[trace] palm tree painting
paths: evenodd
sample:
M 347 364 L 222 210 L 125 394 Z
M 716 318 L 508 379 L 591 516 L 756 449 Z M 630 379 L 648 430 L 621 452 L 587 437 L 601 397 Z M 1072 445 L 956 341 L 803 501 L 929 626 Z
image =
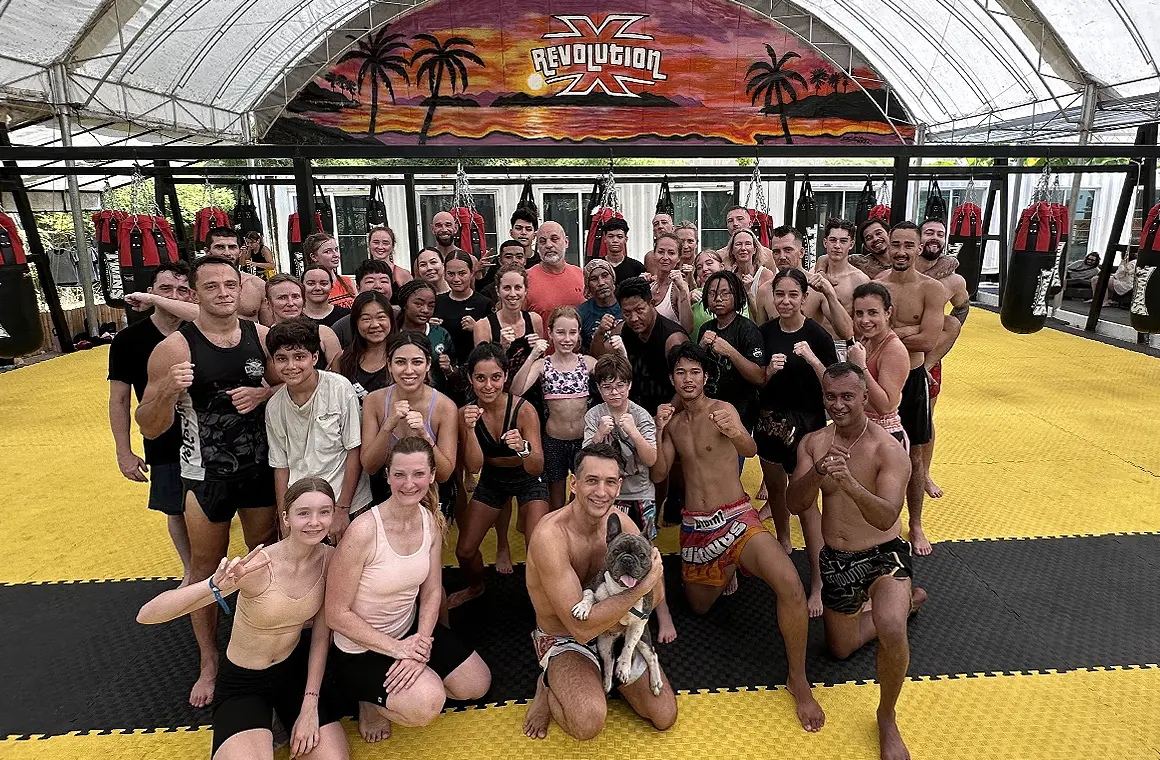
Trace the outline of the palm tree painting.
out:
M 816 67 L 810 71 L 809 83 L 813 85 L 815 92 L 820 92 L 821 88 L 829 83 L 829 73 L 827 69 L 823 67 Z
M 795 83 L 808 92 L 809 86 L 805 79 L 798 73 L 788 68 L 788 63 L 795 58 L 801 58 L 797 52 L 790 51 L 779 58 L 771 45 L 764 44 L 770 61 L 758 61 L 752 64 L 747 71 L 746 93 L 751 93 L 752 103 L 756 104 L 758 98 L 764 96 L 763 114 L 771 110 L 775 97 L 786 144 L 793 144 L 785 108 L 787 102 L 797 101 L 798 94 Z
M 398 34 L 388 34 L 388 29 L 384 28 L 366 39 L 359 41 L 357 48 L 344 54 L 337 62 L 361 61 L 357 79 L 358 87 L 360 92 L 368 75 L 370 80 L 371 102 L 368 135 L 373 136 L 376 130 L 376 123 L 379 107 L 379 84 L 385 86 L 394 105 L 395 101 L 395 94 L 391 80 L 391 74 L 399 76 L 409 85 L 410 81 L 407 69 L 408 59 L 395 51 L 411 49 L 408 44 L 400 41 L 404 35 Z
M 419 144 L 426 144 L 427 137 L 439 99 L 445 73 L 450 75 L 451 92 L 453 96 L 457 90 L 465 92 L 468 85 L 468 74 L 464 60 L 485 67 L 481 58 L 466 48 L 475 46 L 470 41 L 462 37 L 451 37 L 441 42 L 434 36 L 426 33 L 413 35 L 412 40 L 427 43 L 428 47 L 414 51 L 410 62 L 412 66 L 418 65 L 416 72 L 416 84 L 426 76 L 430 93 L 427 112 L 420 131 Z

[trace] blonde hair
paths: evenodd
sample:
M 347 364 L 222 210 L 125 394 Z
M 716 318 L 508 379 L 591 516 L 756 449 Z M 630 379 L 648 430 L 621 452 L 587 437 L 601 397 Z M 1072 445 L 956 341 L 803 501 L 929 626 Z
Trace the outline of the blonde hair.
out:
M 553 329 L 555 323 L 558 319 L 565 318 L 574 319 L 579 327 L 581 321 L 577 311 L 573 306 L 567 305 L 562 305 L 555 308 L 550 314 L 548 322 L 548 327 L 549 331 Z
M 434 474 L 436 467 L 433 446 L 424 439 L 418 436 L 407 436 L 400 440 L 388 453 L 385 468 L 388 475 L 394 456 L 399 455 L 421 453 L 426 455 L 430 469 Z M 439 534 L 443 535 L 447 528 L 447 522 L 440 509 L 437 483 L 433 481 L 427 492 L 421 500 L 421 505 L 430 511 Z
M 734 247 L 737 236 L 743 234 L 748 234 L 753 242 L 754 250 L 752 258 L 755 268 L 758 263 L 757 259 L 761 246 L 759 236 L 749 227 L 736 230 L 731 236 L 722 263 L 726 269 L 733 270 L 736 268 L 736 261 L 733 254 Z

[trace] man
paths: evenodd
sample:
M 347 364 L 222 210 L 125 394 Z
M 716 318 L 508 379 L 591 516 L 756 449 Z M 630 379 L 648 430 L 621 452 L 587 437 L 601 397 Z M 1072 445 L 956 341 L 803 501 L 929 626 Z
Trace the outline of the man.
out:
M 148 508 L 166 515 L 168 532 L 183 566 L 183 586 L 189 583 L 190 551 L 185 521 L 179 459 L 181 444 L 181 428 L 175 423 L 155 439 L 144 438 L 144 460 L 133 453 L 130 434 L 131 404 L 130 395 L 134 392 L 139 404 L 148 382 L 148 361 L 154 349 L 180 326 L 181 320 L 164 310 L 155 309 L 148 319 L 142 319 L 115 334 L 109 353 L 109 416 L 119 470 L 125 478 L 137 482 L 150 482 Z M 161 265 L 155 269 L 148 293 L 187 302 L 193 297 L 188 284 L 189 266 L 183 261 Z
M 642 275 L 647 270 L 642 262 L 627 256 L 627 241 L 629 226 L 625 219 L 615 218 L 608 221 L 605 225 L 603 239 L 605 243 L 606 253 L 604 260 L 612 265 L 615 273 L 617 283 L 621 283 L 631 278 Z
M 690 221 L 682 221 L 676 228 L 676 234 L 679 242 L 680 270 L 690 287 L 696 287 L 693 278 L 693 271 L 697 254 L 699 250 L 699 238 L 696 224 Z
M 853 322 L 849 312 L 840 300 L 833 284 L 819 272 L 807 271 L 806 276 L 810 290 L 805 295 L 802 311 L 805 316 L 823 324 L 830 324 L 838 336 L 853 337 Z M 804 253 L 802 234 L 791 226 L 782 224 L 771 232 L 771 255 L 777 269 L 794 268 L 804 271 L 802 264 Z M 753 321 L 760 326 L 777 314 L 773 301 L 773 290 L 771 286 L 759 289 L 754 308 Z
M 862 253 L 849 256 L 849 263 L 872 279 L 876 278 L 880 274 L 891 269 L 891 264 L 889 251 L 890 243 L 890 233 L 887 223 L 877 217 L 862 223 L 858 230 L 858 234 L 862 241 Z
M 265 280 L 252 274 L 241 273 L 241 291 L 237 311 L 238 316 L 256 322 L 263 304 Z M 239 266 L 241 251 L 239 233 L 229 228 L 213 228 L 207 233 L 206 254 L 224 257 L 236 266 Z
M 392 298 L 393 293 L 391 264 L 386 261 L 369 259 L 359 264 L 355 271 L 356 286 L 359 293 L 375 291 L 384 295 L 388 301 Z M 335 322 L 332 328 L 341 346 L 344 350 L 350 347 L 353 341 L 354 332 L 350 323 L 350 317 L 348 313 Z
M 539 226 L 539 221 L 536 216 L 526 209 L 517 209 L 510 218 L 511 228 L 509 233 L 511 238 L 519 242 L 525 252 L 525 261 L 524 266 L 529 268 L 541 262 L 536 249 L 536 233 Z
M 672 380 L 684 409 L 677 413 L 671 404 L 663 404 L 655 417 L 659 452 L 650 473 L 654 483 L 664 480 L 678 456 L 684 467 L 685 499 L 680 536 L 682 571 L 687 602 L 695 614 L 704 615 L 734 580 L 738 566 L 748 574 L 761 577 L 777 595 L 777 621 L 785 642 L 788 671 L 787 689 L 797 702 L 797 717 L 806 731 L 817 732 L 824 726 L 825 714 L 814 698 L 805 670 L 808 617 L 806 598 L 797 570 L 775 537 L 764 528 L 741 482 L 736 458 L 757 455 L 757 445 L 742 424 L 735 408 L 727 402 L 708 398 L 704 393 L 706 370 L 713 361 L 702 347 L 688 342 L 673 348 L 668 357 Z
M 525 308 L 540 314 L 546 329 L 553 310 L 560 305 L 579 306 L 584 300 L 585 281 L 583 271 L 579 267 L 566 262 L 565 257 L 568 245 L 568 240 L 561 225 L 553 220 L 542 224 L 537 232 L 537 249 L 541 258 L 541 262 L 527 270 L 528 287 Z
M 815 268 L 832 286 L 845 314 L 853 315 L 853 292 L 856 287 L 870 281 L 869 277 L 849 263 L 849 257 L 855 243 L 856 227 L 849 220 L 829 218 L 823 232 L 823 243 L 825 255 Z M 846 361 L 846 349 L 852 344 L 853 330 L 852 317 L 849 325 L 850 331 L 846 333 L 820 313 L 821 320 L 815 319 L 833 336 L 837 355 L 840 361 Z M 841 326 L 845 328 L 843 319 Z
M 942 382 L 942 359 L 951 349 L 959 336 L 970 308 L 970 301 L 965 279 L 956 272 L 959 263 L 956 257 L 944 254 L 946 241 L 946 224 L 939 220 L 928 220 L 921 225 L 920 232 L 922 248 L 920 258 L 915 261 L 916 271 L 940 281 L 952 306 L 950 314 L 944 317 L 942 333 L 934 350 L 925 354 L 924 365 L 930 377 L 929 389 L 932 418 Z M 933 480 L 930 473 L 936 434 L 932 423 L 930 446 L 925 448 L 926 483 L 925 488 L 927 495 L 933 498 L 940 498 L 944 493 Z
M 446 211 L 440 211 L 433 216 L 430 225 L 430 231 L 435 240 L 434 248 L 439 252 L 441 258 L 445 260 L 453 252 L 458 249 L 459 223 L 455 216 Z
M 524 723 L 525 736 L 542 740 L 552 719 L 572 738 L 584 740 L 595 738 L 603 728 L 608 708 L 602 681 L 601 661 L 593 641 L 601 634 L 621 627 L 620 620 L 647 594 L 655 606 L 664 600 L 663 568 L 660 553 L 654 548 L 648 574 L 631 589 L 594 604 L 586 620 L 577 620 L 571 612 L 583 597 L 583 584 L 603 570 L 607 546 L 607 523 L 613 515 L 624 532 L 635 534 L 640 532 L 631 520 L 613 507 L 622 485 L 620 451 L 606 443 L 587 445 L 578 452 L 570 485 L 574 501 L 543 518 L 536 528 L 537 541 L 528 548 L 526 571 L 527 587 L 537 617 L 533 640 L 542 673 Z M 638 653 L 634 655 L 630 680 L 617 688 L 632 709 L 663 732 L 675 723 L 678 711 L 672 686 L 663 674 L 660 695 L 652 694 L 643 657 Z
M 914 268 L 921 251 L 920 230 L 913 222 L 904 221 L 894 225 L 890 232 L 891 270 L 877 279 L 891 292 L 892 306 L 891 326 L 910 354 L 910 373 L 902 391 L 899 413 L 910 444 L 911 473 L 907 493 L 907 506 L 909 513 L 909 539 L 917 555 L 924 556 L 932 552 L 931 544 L 924 533 L 921 520 L 926 484 L 925 449 L 930 443 L 933 431 L 929 392 L 929 378 L 925 363 L 926 354 L 935 350 L 941 337 L 944 320 L 944 307 L 947 301 L 945 289 L 938 281 L 921 274 Z
M 477 291 L 495 304 L 499 303 L 498 295 L 496 291 L 495 274 L 499 269 L 508 264 L 517 264 L 522 267 L 527 267 L 526 251 L 521 242 L 513 238 L 502 243 L 499 249 L 498 267 L 487 268 L 482 278 L 477 280 Z
M 730 237 L 739 229 L 752 229 L 752 221 L 747 208 L 738 205 L 726 210 L 726 228 Z M 774 255 L 771 249 L 766 247 L 759 242 L 756 263 L 770 269 L 776 268 Z M 718 251 L 723 260 L 728 260 L 728 245 Z M 800 269 L 800 258 L 797 265 Z
M 606 260 L 597 258 L 588 261 L 584 268 L 585 294 L 589 298 L 576 308 L 581 321 L 581 333 L 582 351 L 589 354 L 592 340 L 598 325 L 605 315 L 609 315 L 615 320 L 619 320 L 622 314 L 615 292 L 616 276 L 612 265 Z
M 864 372 L 853 364 L 842 362 L 829 366 L 822 378 L 824 405 L 834 425 L 806 435 L 799 446 L 798 461 L 788 489 L 787 504 L 798 515 L 815 506 L 820 489 L 822 497 L 824 547 L 821 552 L 823 615 L 827 645 L 835 656 L 844 660 L 871 640 L 878 639 L 877 664 L 880 699 L 877 715 L 882 760 L 910 760 L 896 722 L 895 708 L 904 682 L 909 661 L 906 619 L 926 601 L 926 592 L 912 586 L 910 547 L 902 540 L 900 515 L 910 467 L 902 446 L 890 434 L 864 416 L 867 393 Z M 867 601 L 872 603 L 868 612 L 864 606 Z
M 329 535 L 337 544 L 348 526 L 350 513 L 368 506 L 372 501 L 369 478 L 360 465 L 361 435 L 361 409 L 358 397 L 350 381 L 344 376 L 331 372 L 320 372 L 316 367 L 321 349 L 317 324 L 306 316 L 281 322 L 269 330 L 266 343 L 274 373 L 281 384 L 266 406 L 265 427 L 269 445 L 269 464 L 274 470 L 275 497 L 280 512 L 288 486 L 304 477 L 320 477 L 330 484 L 336 497 L 334 515 Z
M 200 312 L 195 320 L 184 324 L 158 344 L 149 360 L 147 386 L 135 416 L 145 438 L 156 439 L 169 430 L 180 413 L 182 434 L 181 465 L 186 525 L 191 545 L 190 578 L 201 579 L 211 576 L 228 549 L 232 517 L 239 514 L 246 543 L 251 549 L 276 540 L 273 475 L 268 465 L 264 405 L 273 391 L 263 383 L 267 359 L 264 343 L 268 328 L 239 318 L 238 311 L 242 287 L 240 274 L 231 259 L 209 254 L 194 262 L 189 279 Z M 191 692 L 190 703 L 199 708 L 212 702 L 218 667 L 216 639 L 217 607 L 209 606 L 190 614 L 200 653 L 200 675 Z

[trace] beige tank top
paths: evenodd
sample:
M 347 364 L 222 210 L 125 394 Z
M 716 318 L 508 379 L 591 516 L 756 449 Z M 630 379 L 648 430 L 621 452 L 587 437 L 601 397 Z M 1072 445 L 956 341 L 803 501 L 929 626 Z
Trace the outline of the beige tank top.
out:
M 324 559 L 321 573 L 310 590 L 300 598 L 290 597 L 280 586 L 272 562 L 266 566 L 270 576 L 270 582 L 262 592 L 253 596 L 239 594 L 233 627 L 226 655 L 231 662 L 244 668 L 261 669 L 285 660 L 298 644 L 304 624 L 315 617 L 324 604 L 326 563 Z M 270 559 L 264 548 L 261 553 Z

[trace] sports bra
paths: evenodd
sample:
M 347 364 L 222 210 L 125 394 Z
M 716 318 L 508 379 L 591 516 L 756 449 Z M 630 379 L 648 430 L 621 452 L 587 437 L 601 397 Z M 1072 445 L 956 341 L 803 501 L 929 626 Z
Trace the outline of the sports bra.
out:
M 512 420 L 518 419 L 519 410 L 525 402 L 522 397 L 513 409 L 513 396 L 509 392 L 503 422 L 501 429 L 501 440 L 496 440 L 488 429 L 486 423 L 482 417 L 475 426 L 475 434 L 485 460 L 518 456 L 516 452 L 502 440 L 502 434 L 513 428 Z
M 582 356 L 578 356 L 577 366 L 569 371 L 563 372 L 555 368 L 550 356 L 544 356 L 544 362 L 542 383 L 544 400 L 575 398 L 586 398 L 589 394 L 589 373 L 587 365 Z
M 673 285 L 671 277 L 677 275 L 670 275 L 670 281 L 668 290 L 665 294 L 655 305 L 656 311 L 663 316 L 674 321 L 679 323 L 679 318 L 672 302 L 673 290 Z
M 888 432 L 893 434 L 904 430 L 897 407 L 893 410 L 885 414 L 879 414 L 867 406 L 865 413 L 867 418 L 877 423 Z M 898 340 L 897 334 L 892 331 L 866 360 L 866 370 L 877 382 L 878 374 L 878 363 L 880 355 L 885 346 L 893 340 Z
M 321 574 L 309 591 L 300 598 L 291 597 L 282 590 L 275 574 L 273 562 L 266 566 L 270 574 L 270 582 L 262 592 L 252 596 L 239 594 L 227 656 L 232 652 L 231 662 L 244 666 L 235 659 L 248 659 L 243 655 L 253 655 L 259 658 L 268 657 L 271 650 L 280 649 L 288 655 L 297 644 L 305 623 L 315 617 L 324 603 L 326 564 L 324 560 Z M 269 561 L 269 556 L 263 548 L 260 553 Z
M 432 388 L 431 400 L 427 412 L 425 416 L 424 425 L 428 434 L 434 439 L 435 435 L 430 422 L 431 417 L 439 392 Z M 387 388 L 387 396 L 385 400 L 385 408 L 383 425 L 387 424 L 392 412 L 391 402 L 395 386 L 392 385 Z M 390 437 L 390 447 L 393 448 L 401 439 L 396 436 L 392 426 Z
M 505 384 L 505 391 L 510 390 L 511 383 L 515 376 L 523 366 L 531 352 L 531 346 L 527 336 L 534 332 L 530 312 L 522 311 L 525 333 L 511 342 L 506 351 L 509 362 L 508 373 L 508 378 Z M 492 336 L 491 341 L 499 344 L 502 327 L 499 321 L 498 312 L 490 312 L 487 317 Z

